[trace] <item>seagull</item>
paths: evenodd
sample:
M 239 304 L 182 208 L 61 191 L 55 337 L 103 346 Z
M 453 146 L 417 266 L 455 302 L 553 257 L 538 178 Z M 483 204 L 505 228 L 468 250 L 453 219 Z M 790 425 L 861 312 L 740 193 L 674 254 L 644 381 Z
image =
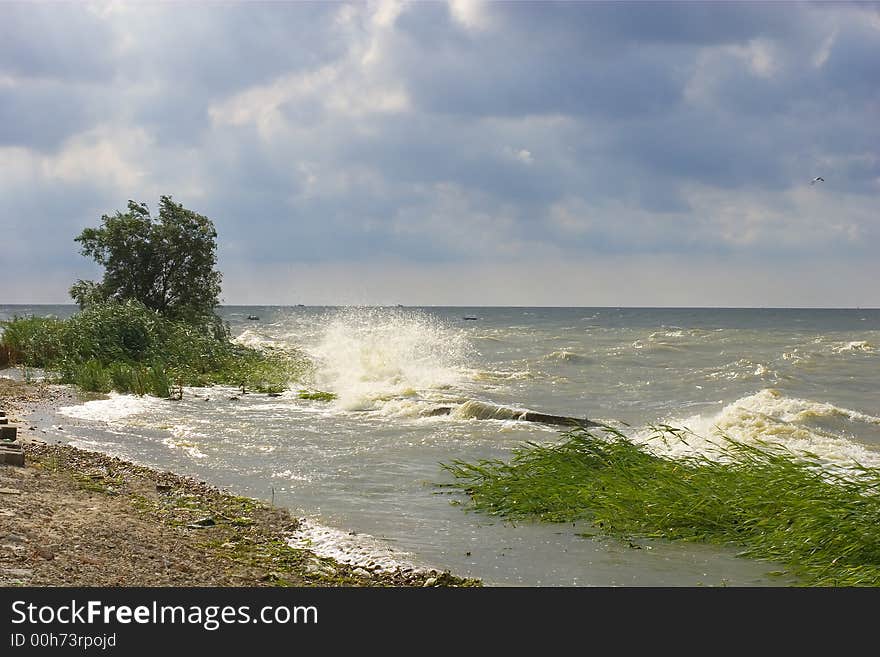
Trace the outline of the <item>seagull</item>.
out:
M 824 179 L 821 177 L 816 177 L 811 181 L 811 185 L 813 185 L 820 182 L 824 182 Z

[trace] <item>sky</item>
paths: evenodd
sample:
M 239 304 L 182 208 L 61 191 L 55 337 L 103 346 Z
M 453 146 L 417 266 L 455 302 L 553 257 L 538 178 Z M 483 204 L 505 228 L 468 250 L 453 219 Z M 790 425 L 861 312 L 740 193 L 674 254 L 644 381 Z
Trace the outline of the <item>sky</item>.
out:
M 164 194 L 215 222 L 224 304 L 394 305 L 879 307 L 880 291 L 880 3 L 720 2 L 437 2 L 82 2 L 72 3 L 0 2 L 0 303 L 69 303 L 68 289 L 77 278 L 100 279 L 99 267 L 81 255 L 73 237 L 136 200 L 155 211 Z

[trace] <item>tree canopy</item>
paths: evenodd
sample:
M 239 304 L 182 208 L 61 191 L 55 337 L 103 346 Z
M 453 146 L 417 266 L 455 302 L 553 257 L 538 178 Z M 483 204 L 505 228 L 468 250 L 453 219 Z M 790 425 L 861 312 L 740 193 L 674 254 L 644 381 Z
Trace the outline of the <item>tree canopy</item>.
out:
M 92 258 L 106 269 L 101 283 L 80 280 L 69 289 L 71 295 L 82 308 L 100 301 L 133 299 L 169 318 L 203 326 L 219 326 L 214 310 L 219 303 L 221 273 L 216 270 L 216 230 L 211 220 L 174 202 L 170 196 L 160 196 L 158 219 L 152 217 L 146 204 L 128 201 L 128 212 L 102 216 L 100 228 L 85 228 L 75 240 L 80 243 L 82 255 Z

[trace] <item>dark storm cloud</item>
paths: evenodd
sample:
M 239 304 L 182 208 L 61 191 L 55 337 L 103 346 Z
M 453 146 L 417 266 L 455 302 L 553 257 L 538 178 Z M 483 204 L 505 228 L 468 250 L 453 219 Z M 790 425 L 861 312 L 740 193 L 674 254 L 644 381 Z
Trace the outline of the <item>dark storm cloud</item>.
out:
M 875 207 L 880 181 L 880 15 L 877 4 L 751 3 L 493 2 L 480 5 L 270 2 L 264 3 L 0 4 L 0 222 L 61 278 L 85 266 L 71 239 L 131 198 L 154 205 L 164 193 L 216 220 L 222 258 L 242 269 L 293 262 L 500 262 L 540 253 L 560 256 L 744 253 L 791 257 L 808 253 L 843 259 L 880 233 Z M 821 190 L 807 184 L 815 174 L 827 178 Z

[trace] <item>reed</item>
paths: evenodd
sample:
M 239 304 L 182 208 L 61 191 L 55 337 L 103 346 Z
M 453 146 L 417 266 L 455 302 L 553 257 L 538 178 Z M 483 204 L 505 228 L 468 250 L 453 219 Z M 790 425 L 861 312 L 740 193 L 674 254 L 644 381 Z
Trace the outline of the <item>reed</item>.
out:
M 111 390 L 168 397 L 172 381 L 193 386 L 223 384 L 247 387 L 257 391 L 280 392 L 305 372 L 308 366 L 307 360 L 298 352 L 266 349 L 258 350 L 236 344 L 206 328 L 168 319 L 135 301 L 95 304 L 66 320 L 18 316 L 4 324 L 0 344 L 11 363 L 49 369 L 59 373 L 62 382 L 78 384 L 86 390 L 105 392 Z
M 856 464 L 846 471 L 828 471 L 813 454 L 794 454 L 781 445 L 770 443 L 748 444 L 727 438 L 718 440 L 714 454 L 675 459 L 655 455 L 610 427 L 600 437 L 580 428 L 564 433 L 560 443 L 549 445 L 529 443 L 515 450 L 510 461 L 485 460 L 474 463 L 456 461 L 442 466 L 455 477 L 452 486 L 468 494 L 474 510 L 512 518 L 533 518 L 553 522 L 588 520 L 600 531 L 626 540 L 638 537 L 732 545 L 742 547 L 741 555 L 783 564 L 806 586 L 880 586 L 880 470 Z M 686 440 L 686 432 L 663 426 L 656 435 L 665 440 Z
M 332 401 L 337 399 L 337 394 L 330 392 L 320 391 L 300 390 L 298 394 L 299 399 L 319 401 Z

